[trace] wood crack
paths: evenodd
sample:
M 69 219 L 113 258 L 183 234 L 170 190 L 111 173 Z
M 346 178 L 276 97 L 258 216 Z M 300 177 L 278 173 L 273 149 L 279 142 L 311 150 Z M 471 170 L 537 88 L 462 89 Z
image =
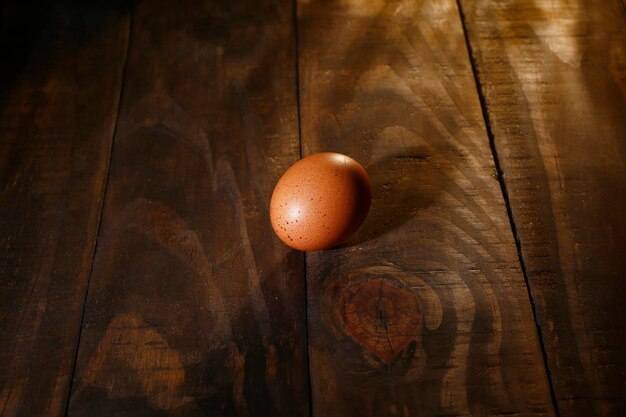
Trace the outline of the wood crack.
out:
M 386 316 L 386 312 L 382 304 L 383 296 L 383 282 L 381 279 L 380 283 L 379 294 L 379 298 L 377 303 L 377 307 L 380 324 L 382 324 L 386 334 L 386 338 L 391 352 L 391 357 L 395 354 L 391 340 L 387 324 Z

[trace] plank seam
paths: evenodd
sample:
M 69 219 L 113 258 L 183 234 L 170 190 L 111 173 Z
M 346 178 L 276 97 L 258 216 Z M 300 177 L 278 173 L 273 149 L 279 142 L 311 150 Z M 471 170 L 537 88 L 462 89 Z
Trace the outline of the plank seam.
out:
M 457 6 L 462 27 L 469 59 L 471 66 L 477 93 L 479 100 L 482 114 L 497 175 L 498 180 L 505 205 L 516 247 L 518 258 L 525 283 L 541 350 L 544 367 L 548 378 L 548 383 L 551 399 L 553 403 L 556 416 L 560 417 L 560 413 L 556 396 L 553 385 L 553 380 L 547 358 L 547 354 L 544 343 L 542 329 L 538 319 L 535 302 L 532 293 L 530 285 L 521 245 L 512 211 L 511 205 L 502 167 L 501 167 L 495 142 L 495 138 L 491 124 L 484 92 L 480 80 L 480 75 L 466 25 L 466 18 L 462 4 L 462 0 L 456 0 Z
M 300 46 L 298 30 L 298 15 L 297 10 L 298 4 L 297 0 L 293 0 L 292 14 L 295 46 L 295 80 L 297 119 L 299 148 L 299 158 L 302 159 L 303 155 L 302 137 L 301 116 L 300 78 L 300 67 L 299 63 L 300 57 L 299 50 Z M 308 300 L 307 257 L 306 251 L 303 251 L 302 256 L 304 284 L 305 324 L 304 328 L 306 345 L 305 347 L 307 378 L 308 404 L 308 411 L 309 417 L 313 417 L 313 404 L 311 380 L 311 373 L 309 347 L 309 332 L 308 325 L 309 321 Z
M 84 321 L 85 318 L 86 308 L 91 280 L 93 274 L 94 262 L 97 251 L 102 223 L 102 218 L 110 177 L 110 169 L 113 153 L 116 134 L 119 123 L 120 109 L 126 78 L 128 58 L 129 58 L 133 25 L 134 8 L 129 15 L 128 34 L 124 59 L 122 66 L 122 73 L 119 92 L 117 99 L 117 105 L 115 111 L 115 120 L 111 136 L 111 141 L 106 169 L 106 177 L 103 189 L 101 195 L 101 200 L 96 232 L 95 243 L 91 260 L 87 285 L 85 291 L 80 323 L 78 331 L 76 346 L 66 405 L 64 415 L 67 417 L 69 412 L 70 403 L 74 386 L 74 382 Z

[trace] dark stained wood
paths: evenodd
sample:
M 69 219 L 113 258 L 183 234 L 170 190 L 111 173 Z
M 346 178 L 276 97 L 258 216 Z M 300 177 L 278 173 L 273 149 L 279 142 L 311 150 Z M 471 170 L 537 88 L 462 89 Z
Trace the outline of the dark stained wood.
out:
M 487 0 L 463 0 L 467 25 L 516 226 L 546 350 L 552 382 L 562 416 L 626 416 L 626 302 L 626 255 L 626 10 L 619 1 L 514 0 L 500 5 Z
M 398 1 L 301 1 L 298 8 L 302 136 L 304 155 L 320 151 L 344 152 L 366 165 L 373 183 L 373 205 L 369 218 L 357 236 L 338 249 L 307 254 L 309 345 L 314 416 L 512 415 L 553 415 L 553 408 L 530 303 L 493 162 L 456 4 L 453 0 L 434 2 Z
M 129 16 L 121 9 L 92 4 L 89 10 L 66 2 L 35 7 L 17 2 L 3 2 L 0 41 L 0 190 L 0 416 L 60 417 L 65 414 L 87 286 L 96 239 L 120 91 L 129 30 Z
M 299 157 L 293 5 L 290 1 L 242 1 L 222 2 L 146 0 L 139 3 L 135 12 L 119 124 L 115 137 L 110 176 L 81 341 L 75 382 L 69 409 L 69 416 L 307 416 L 309 410 L 306 359 L 304 275 L 302 254 L 286 248 L 273 233 L 268 216 L 269 198 L 279 175 Z

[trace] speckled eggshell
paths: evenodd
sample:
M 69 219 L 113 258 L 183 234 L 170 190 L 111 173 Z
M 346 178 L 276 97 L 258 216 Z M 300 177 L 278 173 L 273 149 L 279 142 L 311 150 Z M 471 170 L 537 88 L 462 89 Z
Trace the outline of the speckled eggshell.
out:
M 337 153 L 325 152 L 311 155 L 297 162 L 288 169 L 276 184 L 270 203 L 270 219 L 275 232 L 284 243 L 298 250 L 311 251 L 332 248 L 356 231 L 366 218 L 371 202 L 371 188 L 369 178 L 364 168 L 357 162 L 348 156 Z

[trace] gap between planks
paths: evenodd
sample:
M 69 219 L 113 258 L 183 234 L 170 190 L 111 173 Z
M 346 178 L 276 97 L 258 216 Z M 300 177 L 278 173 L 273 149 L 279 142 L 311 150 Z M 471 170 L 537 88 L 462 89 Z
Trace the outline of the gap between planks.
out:
M 134 6 L 129 14 L 125 55 L 122 67 L 122 72 L 114 118 L 115 118 L 111 135 L 111 139 L 107 161 L 105 183 L 102 192 L 97 223 L 95 239 L 96 239 L 91 258 L 87 283 L 83 299 L 83 304 L 77 338 L 75 345 L 75 349 L 67 399 L 65 409 L 64 416 L 67 417 L 68 415 L 72 395 L 79 351 L 83 326 L 86 310 L 86 306 L 92 277 L 95 258 L 99 244 L 99 238 L 101 229 L 104 204 L 107 194 L 110 176 L 110 169 L 120 113 L 120 107 L 124 91 L 127 70 L 127 66 L 130 50 L 135 9 Z
M 548 378 L 548 385 L 556 416 L 560 417 L 560 413 L 553 385 L 553 380 L 548 363 L 546 350 L 544 344 L 542 328 L 538 320 L 535 303 L 529 283 L 528 276 L 516 225 L 513 216 L 507 188 L 499 158 L 485 98 L 475 58 L 475 54 L 470 41 L 466 25 L 466 19 L 463 9 L 462 0 L 456 0 L 460 20 L 465 40 L 468 56 L 471 66 L 477 93 L 479 100 L 491 151 L 495 166 L 499 183 L 516 247 L 518 257 L 529 299 L 535 324 L 542 355 L 543 364 Z
M 300 78 L 300 68 L 299 64 L 300 56 L 299 51 L 300 47 L 298 31 L 298 0 L 292 0 L 292 13 L 294 40 L 295 58 L 295 85 L 296 99 L 297 121 L 298 130 L 299 158 L 302 159 L 303 155 L 301 116 Z M 307 380 L 308 404 L 309 417 L 313 417 L 313 407 L 312 394 L 311 373 L 309 347 L 309 331 L 308 327 L 309 319 L 308 299 L 307 268 L 307 259 L 306 252 L 303 250 L 302 257 L 303 273 L 304 297 L 305 319 L 304 327 L 306 344 L 305 349 Z

